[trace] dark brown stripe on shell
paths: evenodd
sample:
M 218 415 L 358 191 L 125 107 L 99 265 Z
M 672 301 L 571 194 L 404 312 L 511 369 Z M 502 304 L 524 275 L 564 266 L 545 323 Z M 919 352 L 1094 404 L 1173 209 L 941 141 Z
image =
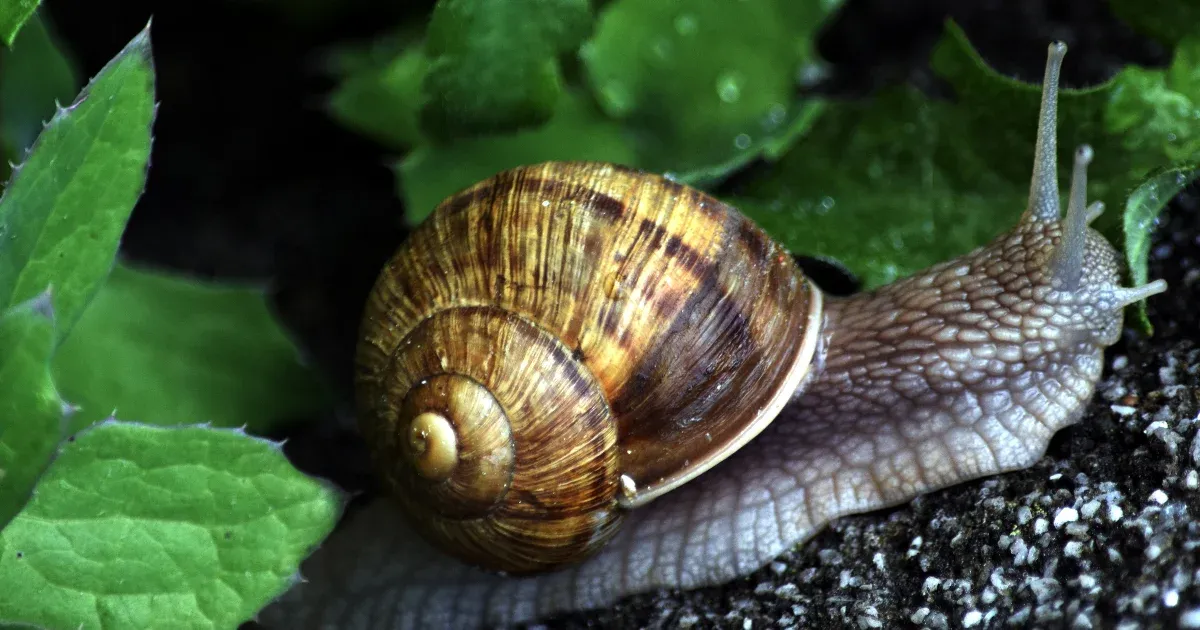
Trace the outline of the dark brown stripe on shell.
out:
M 442 202 L 439 211 L 448 216 L 457 215 L 468 208 L 481 203 L 492 195 L 496 187 L 495 182 L 485 182 L 451 196 Z
M 748 220 L 742 219 L 738 231 L 738 238 L 743 247 L 748 251 L 752 259 L 767 262 L 771 254 L 772 247 L 765 234 Z
M 667 388 L 673 401 L 687 401 L 690 407 L 698 405 L 705 408 L 710 402 L 698 400 L 688 401 L 688 397 L 716 376 L 716 363 L 710 362 L 695 374 L 692 365 L 676 366 L 682 356 L 704 352 L 720 351 L 730 366 L 726 369 L 731 373 L 743 363 L 753 350 L 755 345 L 749 330 L 749 320 L 719 285 L 716 271 L 711 271 L 703 276 L 694 290 L 683 300 L 671 301 L 675 309 L 673 313 L 667 313 L 668 309 L 659 307 L 663 315 L 673 315 L 670 324 L 637 368 L 632 379 L 621 389 L 610 403 L 615 414 L 622 416 L 629 412 L 666 379 L 680 379 Z M 690 315 L 694 313 L 704 313 L 710 328 L 727 331 L 722 337 L 728 344 L 720 348 L 713 347 L 712 340 L 693 335 L 688 339 L 688 330 L 698 323 Z M 682 342 L 675 338 L 685 338 Z
M 576 397 L 581 398 L 587 396 L 592 384 L 582 373 L 571 370 L 565 370 L 569 377 L 569 384 Z M 555 361 L 569 361 L 573 359 L 568 353 L 555 351 Z
M 572 201 L 583 206 L 594 215 L 610 223 L 615 222 L 625 215 L 628 209 L 622 201 L 581 183 L 554 179 L 546 179 L 530 175 L 523 175 L 518 185 L 520 190 L 527 193 L 534 193 L 549 199 L 564 201 Z
M 726 331 L 720 338 L 728 341 L 727 359 L 732 363 L 731 373 L 755 350 L 749 319 L 720 284 L 722 259 L 737 259 L 729 248 L 734 232 L 731 222 L 743 220 L 735 213 L 729 213 L 722 231 L 722 242 L 718 250 L 721 259 L 711 264 L 702 264 L 698 253 L 688 246 L 696 261 L 686 268 L 693 270 L 696 283 L 681 304 L 675 300 L 652 301 L 660 316 L 672 320 L 654 347 L 637 368 L 631 381 L 619 391 L 610 403 L 617 416 L 623 416 L 648 395 L 663 379 L 684 377 L 693 366 L 674 367 L 681 357 L 689 353 L 699 354 L 718 349 L 710 347 L 713 340 L 695 337 L 681 344 L 673 338 L 687 338 L 689 329 L 699 322 L 692 316 L 697 314 L 715 330 Z M 686 400 L 689 394 L 713 378 L 716 371 L 715 364 L 710 363 L 687 384 L 676 383 L 668 389 L 673 392 L 672 400 Z M 708 407 L 711 401 L 695 400 L 690 406 Z

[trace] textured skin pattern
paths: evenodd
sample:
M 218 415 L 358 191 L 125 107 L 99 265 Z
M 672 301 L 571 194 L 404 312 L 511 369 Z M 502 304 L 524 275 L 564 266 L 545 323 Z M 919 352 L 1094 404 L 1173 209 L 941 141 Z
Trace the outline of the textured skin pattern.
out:
M 802 480 L 813 500 L 845 507 L 848 500 L 868 507 L 895 504 L 923 492 L 973 478 L 1028 466 L 1041 456 L 1052 434 L 1079 419 L 1101 373 L 1103 348 L 1117 340 L 1123 311 L 1113 293 L 1119 280 L 1116 253 L 1098 234 L 1088 231 L 1085 282 L 1076 293 L 1056 290 L 1047 265 L 1059 237 L 1058 224 L 1029 220 L 985 248 L 870 293 L 828 303 L 827 344 L 832 350 L 813 384 L 796 406 L 798 417 L 810 437 L 798 446 L 800 459 L 821 460 L 834 456 L 838 466 Z
M 589 561 L 559 573 L 519 579 L 489 575 L 441 557 L 411 532 L 389 502 L 377 501 L 353 516 L 302 569 L 312 582 L 297 587 L 261 617 L 277 628 L 334 627 L 367 630 L 482 626 L 526 621 L 561 611 L 604 606 L 625 595 L 657 588 L 686 588 L 724 582 L 754 570 L 812 534 L 832 518 L 900 503 L 919 493 L 981 476 L 1027 465 L 1041 455 L 1054 431 L 1077 420 L 1101 369 L 1102 347 L 1115 341 L 1121 322 L 1116 253 L 1099 235 L 1089 231 L 1082 288 L 1074 294 L 1058 291 L 1044 269 L 1059 235 L 1059 224 L 1027 218 L 1012 232 L 971 254 L 874 292 L 830 303 L 823 364 L 811 384 L 755 441 L 695 481 L 630 514 L 612 542 Z

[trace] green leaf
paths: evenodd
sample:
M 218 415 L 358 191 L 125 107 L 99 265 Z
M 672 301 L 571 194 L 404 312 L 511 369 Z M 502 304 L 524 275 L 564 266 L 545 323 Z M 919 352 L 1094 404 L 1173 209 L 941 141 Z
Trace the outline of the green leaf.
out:
M 837 259 L 861 277 L 868 290 L 966 252 L 1010 228 L 1025 208 L 1032 168 L 1041 86 L 1000 75 L 984 63 L 957 26 L 951 23 L 933 55 L 933 68 L 955 88 L 955 102 L 932 100 L 910 88 L 888 91 L 867 103 L 830 105 L 818 124 L 767 176 L 750 181 L 730 199 L 794 251 Z M 1060 91 L 1058 114 L 1059 177 L 1065 194 L 1074 148 L 1085 141 L 1096 150 L 1089 172 L 1089 199 L 1102 199 L 1110 210 L 1096 223 L 1110 238 L 1117 239 L 1127 191 L 1141 183 L 1146 174 L 1188 151 L 1186 139 L 1196 133 L 1178 111 L 1164 112 L 1164 103 L 1174 102 L 1197 68 L 1183 48 L 1159 94 L 1127 95 L 1137 88 L 1126 72 L 1099 87 Z
M 69 102 L 79 90 L 79 81 L 75 69 L 60 50 L 41 19 L 35 16 L 24 27 L 10 49 L 0 49 L 0 141 L 4 146 L 3 151 L 13 163 L 24 159 L 25 150 L 33 144 L 45 121 L 53 115 L 57 103 Z M 0 163 L 0 177 L 7 179 L 9 165 Z
M 0 623 L 29 623 L 51 628 L 234 628 L 295 582 L 298 563 L 332 530 L 344 502 L 338 491 L 293 469 L 277 444 L 235 431 L 201 427 L 165 428 L 109 421 L 87 430 L 68 443 L 46 473 L 25 510 L 0 533 Z
M 1058 158 L 1060 181 L 1068 181 L 1075 147 L 1085 143 L 1092 145 L 1096 156 L 1089 169 L 1089 198 L 1103 200 L 1110 210 L 1123 207 L 1126 194 L 1154 168 L 1190 157 L 1197 147 L 1194 119 L 1200 111 L 1179 107 L 1182 100 L 1198 101 L 1196 73 L 1198 57 L 1182 46 L 1170 71 L 1127 67 L 1107 82 L 1084 89 L 1060 92 Z M 966 124 L 959 148 L 951 153 L 959 180 L 966 184 L 985 170 L 1027 187 L 1033 149 L 1040 87 L 1004 77 L 986 65 L 969 43 L 960 28 L 950 22 L 948 32 L 934 52 L 933 68 L 955 86 L 960 114 Z M 1107 213 L 1097 222 L 1098 229 L 1115 239 L 1121 222 L 1118 212 Z M 1149 78 L 1157 74 L 1157 89 L 1141 96 L 1136 93 L 1149 88 Z
M 503 132 L 539 125 L 553 116 L 564 91 L 563 73 L 558 56 L 574 51 L 588 34 L 593 22 L 588 0 L 507 0 L 501 3 L 482 0 L 440 0 L 435 7 L 428 27 L 426 44 L 429 66 L 423 85 L 427 99 L 421 110 L 422 129 L 433 137 L 446 139 L 470 136 L 481 133 Z
M 1182 40 L 1176 49 L 1171 66 L 1166 70 L 1150 70 L 1132 66 L 1124 67 L 1115 77 L 1109 105 L 1105 112 L 1105 126 L 1110 133 L 1118 134 L 1125 149 L 1131 153 L 1163 153 L 1170 161 L 1185 160 L 1200 155 L 1200 89 L 1200 36 Z
M 1125 251 L 1133 286 L 1140 286 L 1149 282 L 1148 267 L 1151 234 L 1158 216 L 1170 200 L 1185 187 L 1200 176 L 1200 164 L 1192 163 L 1162 169 L 1148 177 L 1145 182 L 1131 192 L 1125 206 L 1124 221 Z M 1139 321 L 1143 329 L 1149 332 L 1151 328 L 1145 308 L 1145 301 L 1140 301 L 1137 310 Z
M 0 37 L 6 45 L 11 46 L 23 24 L 31 17 L 37 8 L 40 0 L 0 0 Z
M 423 146 L 410 153 L 397 167 L 398 180 L 410 220 L 417 222 L 424 219 L 446 197 L 476 182 L 508 168 L 551 160 L 597 160 L 628 164 L 634 160 L 633 151 L 626 141 L 619 124 L 603 117 L 585 98 L 569 93 L 560 103 L 559 110 L 548 124 L 538 129 L 502 135 L 482 136 L 437 146 Z
M 344 79 L 330 96 L 329 109 L 333 118 L 351 130 L 375 139 L 397 149 L 405 149 L 421 141 L 418 117 L 422 81 L 427 71 L 428 61 L 421 46 L 410 46 L 381 62 L 370 59 L 358 61 L 344 71 Z
M 1108 4 L 1113 13 L 1139 31 L 1156 39 L 1164 44 L 1174 44 L 1186 36 L 1200 34 L 1200 5 L 1191 0 L 1161 0 L 1154 2 L 1145 2 L 1138 0 L 1109 0 Z
M 604 7 L 594 36 L 581 50 L 588 80 L 606 114 L 627 121 L 636 139 L 638 166 L 651 170 L 676 172 L 679 180 L 704 185 L 759 156 L 775 159 L 810 126 L 820 108 L 820 100 L 796 99 L 797 77 L 820 72 L 813 39 L 827 17 L 841 5 L 841 1 L 799 2 L 788 0 L 758 0 L 731 2 L 724 0 L 615 0 Z
M 54 345 L 54 324 L 49 297 L 47 293 L 0 314 L 0 531 L 22 508 L 29 497 L 37 480 L 50 462 L 65 434 L 64 404 L 57 393 L 50 374 L 50 363 Z
M 963 252 L 1009 227 L 1024 206 L 1026 192 L 991 175 L 977 179 L 972 187 L 960 187 L 939 159 L 939 149 L 948 142 L 946 124 L 954 109 L 931 101 L 914 89 L 901 89 L 882 93 L 869 103 L 832 106 L 816 128 L 765 176 L 754 179 L 728 200 L 795 252 L 839 260 L 862 279 L 866 289 L 880 286 Z
M 38 138 L 26 162 L 16 170 L 0 202 L 0 308 L 19 303 L 52 286 L 57 338 L 64 339 L 108 274 L 128 217 L 143 189 L 151 143 L 150 130 L 154 111 L 151 55 L 148 26 L 95 77 L 72 106 L 58 112 Z
M 315 372 L 300 363 L 298 350 L 269 312 L 263 290 L 197 282 L 160 272 L 137 270 L 119 264 L 59 351 L 53 365 L 54 377 L 64 397 L 81 407 L 71 419 L 74 431 L 111 414 L 141 422 L 166 425 L 206 422 L 225 427 L 247 426 L 252 432 L 265 433 L 275 424 L 314 413 L 330 402 L 329 390 Z

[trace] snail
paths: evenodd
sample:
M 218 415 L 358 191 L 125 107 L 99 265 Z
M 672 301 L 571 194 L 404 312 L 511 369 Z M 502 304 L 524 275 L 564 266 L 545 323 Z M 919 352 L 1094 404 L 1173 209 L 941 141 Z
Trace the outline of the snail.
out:
M 735 209 L 699 191 L 654 175 L 602 163 L 547 163 L 505 171 L 447 199 L 415 230 L 383 269 L 366 305 L 358 350 L 357 380 L 360 427 L 390 498 L 359 511 L 304 568 L 311 581 L 294 589 L 261 618 L 280 627 L 409 628 L 509 624 L 563 611 L 599 607 L 630 593 L 721 583 L 755 571 L 838 516 L 898 504 L 927 491 L 1035 463 L 1056 431 L 1079 420 L 1100 376 L 1104 349 L 1119 338 L 1124 306 L 1166 290 L 1162 279 L 1134 288 L 1120 287 L 1117 251 L 1089 225 L 1104 207 L 1085 201 L 1089 146 L 1076 150 L 1065 218 L 1061 218 L 1055 135 L 1058 76 L 1066 45 L 1049 46 L 1028 206 L 1013 229 L 976 250 L 881 288 L 846 297 L 827 296 L 798 270 L 789 253 Z

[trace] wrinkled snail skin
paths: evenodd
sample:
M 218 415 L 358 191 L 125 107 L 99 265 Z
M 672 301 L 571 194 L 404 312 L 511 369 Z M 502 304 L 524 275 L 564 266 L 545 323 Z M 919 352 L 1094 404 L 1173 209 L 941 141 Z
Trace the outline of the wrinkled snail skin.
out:
M 602 607 L 632 593 L 718 584 L 751 573 L 841 515 L 878 509 L 961 481 L 1031 465 L 1057 430 L 1079 420 L 1101 373 L 1103 349 L 1118 339 L 1125 305 L 1166 290 L 1161 280 L 1136 288 L 1120 287 L 1117 252 L 1088 225 L 1103 208 L 1086 203 L 1086 170 L 1093 153 L 1084 145 L 1076 153 L 1066 216 L 1061 218 L 1054 135 L 1058 74 L 1065 45 L 1053 44 L 1048 57 L 1029 205 L 1015 228 L 975 251 L 879 289 L 844 298 L 825 297 L 794 268 L 784 251 L 734 210 L 699 192 L 617 167 L 583 163 L 541 165 L 504 173 L 447 201 L 422 228 L 432 270 L 394 258 L 371 302 L 360 354 L 360 406 L 381 422 L 362 423 L 382 473 L 399 500 L 380 499 L 351 515 L 302 569 L 306 579 L 260 616 L 273 627 L 375 629 L 477 627 L 518 623 L 566 611 Z M 519 203 L 574 199 L 571 220 L 500 221 Z M 503 257 L 504 277 L 483 273 L 469 256 L 498 251 L 524 252 Z M 612 232 L 591 229 L 617 217 L 645 228 Z M 558 432 L 574 439 L 564 454 L 543 450 Z M 636 298 L 648 308 L 610 310 Z M 560 294 L 573 276 L 590 279 Z M 732 424 L 704 424 L 718 412 Z M 700 210 L 675 213 L 681 199 Z M 414 298 L 418 279 L 430 292 Z M 507 576 L 474 565 L 509 569 Z M 521 373 L 500 365 L 513 358 Z

